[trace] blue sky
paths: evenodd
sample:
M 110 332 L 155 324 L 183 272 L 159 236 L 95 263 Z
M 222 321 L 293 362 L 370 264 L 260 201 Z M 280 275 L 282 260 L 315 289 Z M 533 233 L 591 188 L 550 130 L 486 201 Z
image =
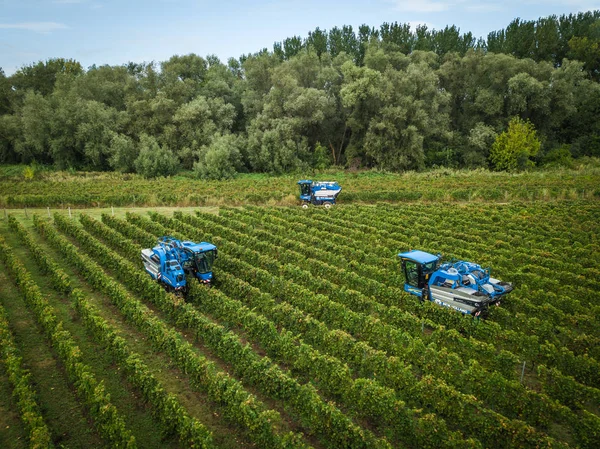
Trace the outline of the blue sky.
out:
M 477 37 L 485 37 L 488 32 L 506 27 L 515 17 L 530 20 L 543 16 L 600 9 L 600 0 L 398 0 L 303 0 L 290 1 L 260 0 L 255 1 L 227 0 L 214 1 L 170 0 L 122 1 L 108 0 L 0 0 L 0 66 L 8 76 L 24 65 L 55 57 L 74 58 L 85 67 L 95 64 L 121 65 L 128 62 L 163 61 L 176 54 L 196 53 L 200 55 L 215 54 L 224 62 L 229 58 L 257 51 L 293 35 L 305 36 L 313 28 L 329 29 L 334 26 L 351 25 L 356 29 L 363 23 L 377 27 L 383 22 L 422 23 L 437 29 L 454 24 L 463 32 L 470 31 Z

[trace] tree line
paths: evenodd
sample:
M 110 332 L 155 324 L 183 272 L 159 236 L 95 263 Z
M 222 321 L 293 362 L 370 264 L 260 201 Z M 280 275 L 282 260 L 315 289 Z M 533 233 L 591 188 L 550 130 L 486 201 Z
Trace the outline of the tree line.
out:
M 389 170 L 417 170 L 433 166 L 489 167 L 501 169 L 526 168 L 537 162 L 569 164 L 573 157 L 600 155 L 600 11 L 526 21 L 514 20 L 506 29 L 490 33 L 485 41 L 450 26 L 438 31 L 419 25 L 413 33 L 407 24 L 385 23 L 377 29 L 362 25 L 356 34 L 351 26 L 309 32 L 306 38 L 294 36 L 263 50 L 222 63 L 216 56 L 178 55 L 159 63 L 133 63 L 117 66 L 82 67 L 78 61 L 56 58 L 25 66 L 8 78 L 0 69 L 0 163 L 31 163 L 52 164 L 59 168 L 137 172 L 149 177 L 173 174 L 184 168 L 203 178 L 228 178 L 239 172 L 285 172 L 332 166 L 373 167 Z

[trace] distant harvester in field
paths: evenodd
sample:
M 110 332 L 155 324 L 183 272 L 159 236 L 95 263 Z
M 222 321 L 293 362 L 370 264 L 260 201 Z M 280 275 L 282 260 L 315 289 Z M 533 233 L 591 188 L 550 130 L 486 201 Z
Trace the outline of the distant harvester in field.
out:
M 318 205 L 323 205 L 326 209 L 336 204 L 336 199 L 342 189 L 338 183 L 334 181 L 321 181 L 301 180 L 297 183 L 300 187 L 300 200 L 303 200 L 302 208 L 308 208 L 309 204 Z

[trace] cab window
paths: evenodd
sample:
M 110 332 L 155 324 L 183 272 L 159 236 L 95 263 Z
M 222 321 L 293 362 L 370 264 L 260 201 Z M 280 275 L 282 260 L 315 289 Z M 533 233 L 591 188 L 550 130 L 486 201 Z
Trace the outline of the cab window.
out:
M 433 262 L 422 264 L 423 270 L 423 274 L 427 274 L 431 273 L 436 270 L 437 266 L 437 261 L 433 261 Z
M 417 263 L 410 261 L 404 261 L 405 271 L 406 282 L 410 285 L 414 287 L 418 287 L 418 267 Z
M 310 193 L 310 185 L 308 184 L 301 184 L 300 189 L 301 187 L 301 194 L 304 195 L 309 195 Z
M 210 250 L 201 253 L 197 253 L 195 257 L 196 262 L 196 266 L 199 273 L 204 274 L 212 271 L 213 263 L 216 257 L 216 250 Z

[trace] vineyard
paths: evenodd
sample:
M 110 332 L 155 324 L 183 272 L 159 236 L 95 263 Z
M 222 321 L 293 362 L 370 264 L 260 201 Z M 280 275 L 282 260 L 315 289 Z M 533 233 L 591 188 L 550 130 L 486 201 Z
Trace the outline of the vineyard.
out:
M 0 206 L 8 208 L 37 207 L 55 207 L 185 206 L 256 205 L 296 205 L 298 177 L 293 175 L 271 176 L 246 174 L 233 180 L 221 181 L 199 180 L 185 177 L 149 179 L 130 174 L 90 172 L 52 172 L 40 175 L 38 179 L 26 179 L 16 174 L 4 175 L 0 172 Z M 598 184 L 598 168 L 593 166 L 585 167 L 575 170 L 558 169 L 528 173 L 491 172 L 486 170 L 461 170 L 439 169 L 424 173 L 408 172 L 403 174 L 367 172 L 358 173 L 330 172 L 319 176 L 336 180 L 344 187 L 343 203 L 404 202 L 434 202 L 441 201 L 464 202 L 505 202 L 512 201 L 597 199 L 600 195 Z
M 60 214 L 16 218 L 10 214 L 0 225 L 0 437 L 1 447 L 64 447 L 189 448 L 538 448 L 561 447 L 598 448 L 600 430 L 600 207 L 581 191 L 593 192 L 593 183 L 580 178 L 572 188 L 567 177 L 557 190 L 545 193 L 565 201 L 512 201 L 506 204 L 481 201 L 361 205 L 343 204 L 330 210 L 255 206 L 221 207 L 217 213 L 133 214 L 122 217 Z M 476 320 L 406 294 L 397 253 L 412 248 L 491 266 L 493 276 L 514 283 L 515 289 L 485 320 Z M 209 288 L 193 283 L 186 300 L 165 292 L 144 270 L 139 253 L 164 235 L 216 244 L 220 253 L 215 265 L 216 286 Z M 3 198 L 4 204 L 35 205 L 37 193 L 24 190 Z M 510 200 L 524 195 L 520 181 L 509 180 Z M 474 192 L 466 178 L 458 182 L 453 192 Z M 442 188 L 427 191 L 432 200 L 443 199 Z M 499 201 L 506 195 L 502 187 L 481 188 L 480 193 L 498 189 Z M 541 177 L 533 196 L 541 195 L 546 181 Z

